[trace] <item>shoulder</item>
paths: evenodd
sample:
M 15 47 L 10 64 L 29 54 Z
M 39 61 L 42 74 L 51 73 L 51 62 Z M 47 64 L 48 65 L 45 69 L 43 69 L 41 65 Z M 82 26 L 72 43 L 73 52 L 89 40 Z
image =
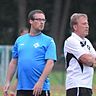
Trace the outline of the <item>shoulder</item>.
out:
M 90 40 L 86 38 L 85 37 L 85 41 L 87 42 L 87 45 L 92 46 L 93 46 Z
M 91 43 L 89 39 L 85 38 L 85 41 L 87 41 L 87 43 Z
M 45 34 L 42 34 L 42 42 L 49 45 L 52 44 L 54 45 L 55 43 L 54 39 L 52 37 Z
M 19 36 L 16 40 L 16 42 L 22 41 L 23 40 L 28 37 L 28 34 L 24 34 L 26 35 Z
M 42 37 L 46 38 L 47 39 L 52 39 L 52 37 L 42 33 Z
M 52 37 L 42 33 L 42 39 L 46 41 L 54 41 L 54 39 Z
M 68 37 L 65 41 L 65 44 L 72 46 L 71 45 L 73 46 L 80 45 L 80 41 L 72 36 Z

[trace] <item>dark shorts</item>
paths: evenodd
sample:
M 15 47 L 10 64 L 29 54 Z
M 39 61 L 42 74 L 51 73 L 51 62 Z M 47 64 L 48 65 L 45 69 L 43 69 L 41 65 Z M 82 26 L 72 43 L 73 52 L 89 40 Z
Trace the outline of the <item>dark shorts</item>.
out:
M 35 96 L 31 94 L 33 94 L 33 90 L 17 90 L 17 92 L 16 96 Z M 50 91 L 42 91 L 42 94 L 38 96 L 50 96 Z
M 92 96 L 92 89 L 80 87 L 76 88 L 74 88 L 66 90 L 66 96 Z

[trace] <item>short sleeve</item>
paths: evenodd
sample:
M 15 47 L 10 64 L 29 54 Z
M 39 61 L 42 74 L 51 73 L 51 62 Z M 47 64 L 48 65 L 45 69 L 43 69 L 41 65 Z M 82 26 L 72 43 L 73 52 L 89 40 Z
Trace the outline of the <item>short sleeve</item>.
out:
M 18 52 L 17 43 L 16 41 L 12 48 L 12 58 L 18 58 Z
M 56 47 L 55 43 L 53 39 L 51 39 L 46 51 L 45 58 L 46 59 L 51 59 L 56 61 L 57 60 L 56 51 Z

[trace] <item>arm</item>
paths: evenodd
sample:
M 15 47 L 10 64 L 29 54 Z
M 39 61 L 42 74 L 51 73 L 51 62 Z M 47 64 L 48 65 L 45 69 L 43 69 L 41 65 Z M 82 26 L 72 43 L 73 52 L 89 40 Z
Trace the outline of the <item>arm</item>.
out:
M 87 66 L 91 66 L 95 67 L 96 66 L 95 62 L 96 64 L 96 52 L 92 45 L 89 41 L 89 40 L 86 39 L 87 42 L 90 47 L 90 51 L 89 52 L 82 47 L 81 48 L 80 42 L 75 39 L 76 38 L 70 38 L 72 39 L 69 38 L 65 43 L 65 47 L 63 48 L 67 49 L 68 52 L 73 54 L 81 63 Z M 64 49 L 64 51 L 65 51 L 65 50 Z
M 51 72 L 54 65 L 54 61 L 52 60 L 47 60 L 47 62 L 43 72 L 40 78 L 39 77 L 39 81 L 44 82 L 47 77 L 50 73 Z
M 9 88 L 10 84 L 11 81 L 16 69 L 17 59 L 11 59 L 8 69 L 6 81 L 4 89 L 4 96 L 7 96 L 8 95 L 7 92 Z
M 96 58 L 94 57 L 92 56 L 94 55 L 88 54 L 84 54 L 80 56 L 79 60 L 84 64 L 88 66 L 96 67 Z
M 34 87 L 34 91 L 33 94 L 35 94 L 37 96 L 36 94 L 41 94 L 42 90 L 42 87 L 45 80 L 52 70 L 52 69 L 54 65 L 54 60 L 47 60 L 47 62 L 43 72 L 38 81 L 35 85 Z

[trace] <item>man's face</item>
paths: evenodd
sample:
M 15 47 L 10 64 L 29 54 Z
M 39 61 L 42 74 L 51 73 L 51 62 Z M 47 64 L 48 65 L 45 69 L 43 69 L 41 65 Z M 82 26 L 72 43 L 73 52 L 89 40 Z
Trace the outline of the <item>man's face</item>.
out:
M 76 26 L 75 30 L 78 35 L 82 37 L 84 37 L 88 35 L 89 31 L 89 26 L 87 18 L 86 18 L 82 16 L 82 17 L 79 18 L 77 22 L 78 22 L 76 25 Z
M 34 20 L 32 20 L 31 26 L 32 26 L 34 30 L 38 31 L 42 31 L 44 28 L 45 23 L 46 19 L 45 21 L 45 15 L 41 13 L 37 13 L 35 14 L 34 15 Z

